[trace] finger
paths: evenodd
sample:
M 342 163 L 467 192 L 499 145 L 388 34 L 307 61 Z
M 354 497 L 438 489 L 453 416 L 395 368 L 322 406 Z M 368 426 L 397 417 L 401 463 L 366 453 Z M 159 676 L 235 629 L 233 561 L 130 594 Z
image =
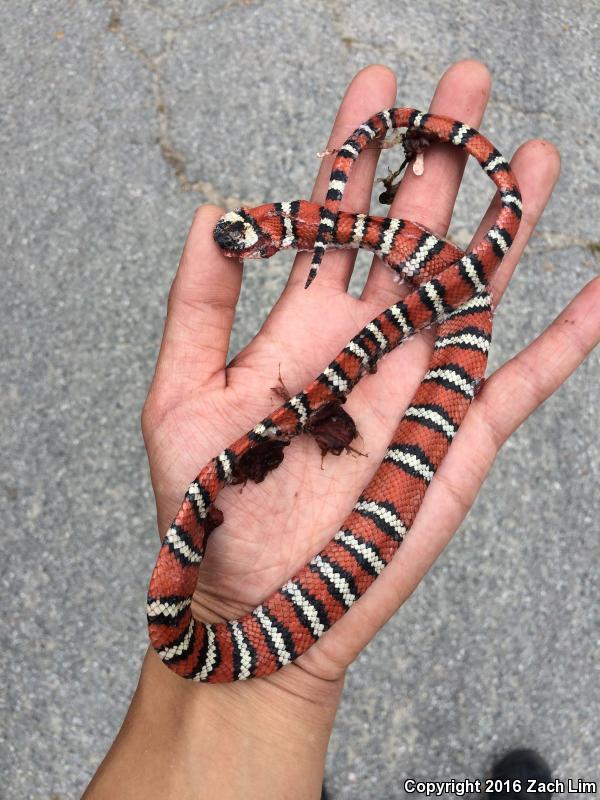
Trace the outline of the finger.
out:
M 372 65 L 360 71 L 351 82 L 341 103 L 331 134 L 327 149 L 338 148 L 360 124 L 376 113 L 393 105 L 396 97 L 396 81 L 394 73 L 387 67 L 380 65 Z M 351 179 L 345 191 L 342 210 L 364 213 L 368 212 L 375 170 L 380 153 L 380 149 L 374 148 L 366 151 L 357 162 L 353 170 Z M 322 288 L 331 287 L 345 291 L 349 284 L 356 253 L 348 251 L 329 251 L 325 257 L 324 267 L 316 285 Z M 329 156 L 322 160 L 311 198 L 315 202 L 324 203 L 333 156 Z M 304 286 L 311 257 L 310 253 L 297 255 L 287 287 Z
M 560 160 L 557 150 L 547 142 L 531 141 L 521 146 L 516 153 L 511 164 L 521 188 L 524 210 L 521 224 L 513 245 L 501 264 L 501 274 L 496 285 L 497 294 L 505 287 L 547 203 L 559 174 Z M 482 448 L 477 446 L 478 436 L 474 437 L 467 451 L 473 454 L 469 459 L 465 459 L 465 466 L 451 471 L 448 466 L 456 456 L 458 462 L 463 442 L 480 405 L 479 399 L 486 396 L 487 383 L 461 427 L 459 436 L 435 477 L 439 484 L 443 483 L 447 492 L 455 501 L 455 517 L 448 516 L 458 523 L 476 495 L 470 495 L 470 487 L 482 481 L 494 457 L 494 453 L 488 453 L 481 462 Z M 489 229 L 497 215 L 494 199 L 473 240 L 475 244 Z M 431 346 L 435 333 L 429 330 L 422 338 L 428 341 Z M 431 494 L 435 495 L 436 489 L 432 487 Z
M 444 521 L 438 533 L 426 536 L 421 548 L 421 557 L 430 565 L 467 513 L 500 448 L 509 436 L 526 420 L 528 416 L 556 391 L 600 342 L 600 276 L 588 284 L 537 339 L 499 369 L 486 381 L 468 413 L 448 454 L 437 473 L 420 511 L 423 520 L 444 504 Z
M 544 140 L 532 140 L 520 146 L 513 157 L 511 166 L 518 180 L 522 196 L 523 213 L 518 232 L 510 249 L 497 270 L 490 284 L 490 289 L 496 306 L 504 292 L 527 243 L 551 195 L 560 173 L 560 155 L 554 145 Z M 501 207 L 499 194 L 497 192 L 468 248 L 474 247 L 484 236 L 492 226 L 497 217 Z
M 438 144 L 427 149 L 425 156 L 425 168 L 422 176 L 416 176 L 409 166 L 399 187 L 389 212 L 389 216 L 405 218 L 423 225 L 439 236 L 445 236 L 448 229 L 467 158 L 467 154 L 459 148 Z M 446 115 L 465 122 L 475 128 L 479 127 L 489 98 L 491 83 L 490 73 L 484 65 L 477 61 L 465 60 L 451 66 L 442 77 L 437 87 L 429 109 L 431 113 Z M 362 295 L 362 300 L 384 306 L 398 298 L 398 285 L 394 283 L 392 271 L 383 262 L 375 258 Z
M 212 231 L 223 210 L 215 206 L 207 205 L 197 209 L 169 295 L 167 314 L 161 346 L 151 392 L 155 401 L 166 406 L 204 388 L 212 388 L 225 383 L 225 366 L 231 331 L 242 278 L 242 268 L 240 260 L 224 257 L 213 239 Z
M 538 339 L 505 364 L 486 382 L 475 406 L 477 413 L 474 422 L 478 421 L 486 427 L 496 447 L 500 447 L 507 438 L 521 425 L 524 420 L 556 390 L 583 361 L 600 340 L 600 276 L 588 284 L 562 312 Z

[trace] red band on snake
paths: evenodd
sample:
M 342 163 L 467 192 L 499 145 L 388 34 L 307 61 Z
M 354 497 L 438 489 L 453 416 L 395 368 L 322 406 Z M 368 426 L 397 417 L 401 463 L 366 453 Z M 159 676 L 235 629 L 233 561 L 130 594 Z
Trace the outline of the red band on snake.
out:
M 313 279 L 327 247 L 360 247 L 370 249 L 415 287 L 409 295 L 385 310 L 363 328 L 315 380 L 208 462 L 192 482 L 165 537 L 150 582 L 147 605 L 150 640 L 163 663 L 179 675 L 197 681 L 224 682 L 268 675 L 298 658 L 361 597 L 393 557 L 414 520 L 427 489 L 463 419 L 485 374 L 492 329 L 492 307 L 487 285 L 518 230 L 522 207 L 517 181 L 506 160 L 481 133 L 458 121 L 404 107 L 381 111 L 359 127 L 336 153 L 324 207 L 305 201 L 269 204 L 226 213 L 215 228 L 215 239 L 227 255 L 243 258 L 268 257 L 285 247 L 315 251 L 308 282 Z M 395 432 L 382 463 L 332 540 L 280 589 L 250 613 L 235 620 L 210 625 L 193 618 L 190 606 L 209 532 L 223 520 L 214 503 L 222 488 L 243 479 L 261 480 L 282 461 L 284 445 L 301 432 L 312 432 L 323 447 L 339 453 L 343 448 L 325 444 L 327 420 L 361 378 L 374 370 L 378 360 L 420 329 L 437 322 L 437 336 L 428 370 Z M 496 221 L 476 247 L 466 253 L 411 221 L 340 212 L 340 203 L 354 161 L 371 141 L 394 127 L 462 148 L 477 160 L 499 189 L 501 205 Z M 357 433 L 350 423 L 350 438 Z

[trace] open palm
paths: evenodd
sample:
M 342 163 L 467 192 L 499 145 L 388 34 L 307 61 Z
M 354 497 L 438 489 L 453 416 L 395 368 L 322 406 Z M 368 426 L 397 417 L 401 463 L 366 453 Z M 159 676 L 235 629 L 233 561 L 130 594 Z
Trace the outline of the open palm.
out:
M 375 259 L 360 300 L 347 293 L 355 254 L 350 251 L 329 253 L 319 277 L 309 291 L 303 290 L 311 255 L 297 256 L 286 288 L 256 338 L 226 366 L 227 349 L 241 281 L 241 263 L 224 257 L 212 240 L 212 229 L 223 210 L 205 205 L 195 217 L 170 295 L 167 320 L 156 372 L 144 410 L 142 426 L 148 452 L 161 534 L 167 529 L 191 480 L 209 459 L 268 414 L 281 402 L 271 388 L 277 386 L 279 371 L 291 394 L 305 386 L 371 318 L 398 299 L 401 291 L 390 270 Z M 281 586 L 332 538 L 379 464 L 395 429 L 427 367 L 432 348 L 432 333 L 418 335 L 383 360 L 377 373 L 362 380 L 345 405 L 358 426 L 360 437 L 352 444 L 363 453 L 321 458 L 316 442 L 308 436 L 297 437 L 286 451 L 284 463 L 262 483 L 228 488 L 218 499 L 226 521 L 211 535 L 195 598 L 194 615 L 209 622 L 241 616 Z M 600 282 L 592 281 L 540 338 L 493 375 L 480 392 L 432 483 L 409 536 L 380 578 L 327 635 L 297 661 L 297 666 L 319 677 L 337 677 L 411 592 L 457 528 L 472 503 L 502 442 L 571 373 L 597 342 L 600 334 Z M 446 233 L 464 167 L 464 154 L 439 144 L 427 151 L 423 176 L 406 175 L 389 214 L 417 221 L 442 237 Z M 546 142 L 534 141 L 521 146 L 511 162 L 523 193 L 524 216 L 517 238 L 496 276 L 491 292 L 497 303 L 551 193 L 560 168 L 556 150 Z M 489 74 L 480 63 L 468 61 L 451 66 L 438 85 L 430 110 L 479 127 L 489 93 Z M 346 93 L 331 135 L 331 146 L 338 146 L 365 118 L 395 103 L 396 86 L 390 70 L 375 66 L 359 72 Z M 342 207 L 352 211 L 368 212 L 377 156 L 376 150 L 365 152 L 355 167 Z M 323 201 L 330 161 L 324 162 L 311 199 Z M 483 233 L 497 212 L 494 205 L 481 223 Z M 280 676 L 294 674 L 290 666 Z

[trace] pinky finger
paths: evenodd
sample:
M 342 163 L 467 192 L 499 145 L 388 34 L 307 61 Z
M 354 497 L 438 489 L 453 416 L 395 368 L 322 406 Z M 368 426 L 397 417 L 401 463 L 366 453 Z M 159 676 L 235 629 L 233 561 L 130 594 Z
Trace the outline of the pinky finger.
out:
M 472 410 L 487 430 L 498 449 L 532 412 L 557 390 L 585 359 L 600 341 L 600 276 L 589 282 L 538 338 L 494 373 L 484 386 Z

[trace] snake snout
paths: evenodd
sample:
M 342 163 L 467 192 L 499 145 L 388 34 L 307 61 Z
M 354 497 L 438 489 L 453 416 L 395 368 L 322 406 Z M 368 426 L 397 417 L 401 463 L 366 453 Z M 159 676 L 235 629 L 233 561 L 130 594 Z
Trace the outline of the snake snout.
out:
M 259 238 L 258 233 L 252 220 L 244 209 L 239 209 L 227 213 L 219 220 L 214 230 L 214 239 L 226 255 L 248 257 L 257 246 Z
M 242 220 L 231 221 L 223 219 L 219 221 L 214 230 L 214 239 L 221 248 L 225 250 L 239 250 L 244 248 L 245 244 L 245 226 Z

